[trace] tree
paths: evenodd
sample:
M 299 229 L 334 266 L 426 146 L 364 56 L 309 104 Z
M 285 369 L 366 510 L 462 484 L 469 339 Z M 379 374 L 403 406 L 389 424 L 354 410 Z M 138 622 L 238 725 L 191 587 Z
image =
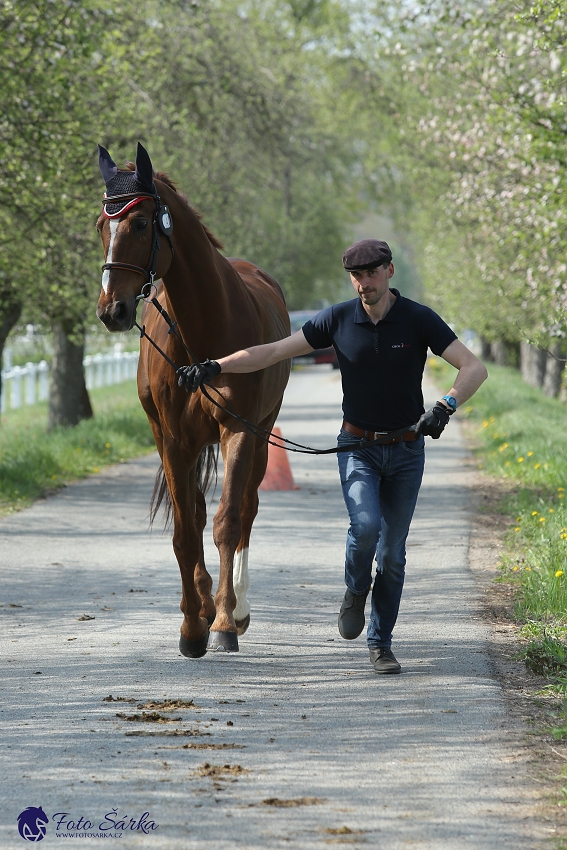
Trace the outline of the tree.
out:
M 92 225 L 101 187 L 95 155 L 98 140 L 118 155 L 131 156 L 138 138 L 147 145 L 158 168 L 170 171 L 233 254 L 248 256 L 276 276 L 285 288 L 290 306 L 302 306 L 333 295 L 343 278 L 339 260 L 356 187 L 349 182 L 349 149 L 330 123 L 319 91 L 327 84 L 323 30 L 341 6 L 330 0 L 314 0 L 281 8 L 277 4 L 212 0 L 208 4 L 146 0 L 135 5 L 127 0 L 111 9 L 97 0 L 38 0 L 0 1 L 3 15 L 0 25 L 0 72 L 2 78 L 0 138 L 1 186 L 6 202 L 0 211 L 0 224 L 5 250 L 0 265 L 24 303 L 24 318 L 54 332 L 59 353 L 67 348 L 69 357 L 54 357 L 51 424 L 74 422 L 90 409 L 77 407 L 74 414 L 62 407 L 69 375 L 59 366 L 68 360 L 80 385 L 80 360 L 74 350 L 83 345 L 99 286 L 100 251 Z
M 565 166 L 560 141 L 567 128 L 564 121 L 565 84 L 558 51 L 565 32 L 558 22 L 565 10 L 561 3 L 544 3 L 535 7 L 505 0 L 458 4 L 440 0 L 389 10 L 388 27 L 378 26 L 378 12 L 374 13 L 375 28 L 361 46 L 369 79 L 364 97 L 388 117 L 388 130 L 377 145 L 367 142 L 366 164 L 375 185 L 386 186 L 403 201 L 393 205 L 399 221 L 412 229 L 427 299 L 458 327 L 471 326 L 489 340 L 511 346 L 527 338 L 547 348 L 566 334 L 565 210 L 563 200 Z M 368 51 L 370 40 L 380 37 L 380 50 Z

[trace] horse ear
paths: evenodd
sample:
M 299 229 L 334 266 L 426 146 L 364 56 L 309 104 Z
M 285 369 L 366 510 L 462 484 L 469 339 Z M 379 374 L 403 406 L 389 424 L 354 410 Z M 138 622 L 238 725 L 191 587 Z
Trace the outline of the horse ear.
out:
M 153 179 L 154 173 L 150 157 L 145 148 L 138 141 L 136 156 L 135 179 L 143 186 L 148 189 L 153 193 L 155 190 Z
M 118 173 L 118 166 L 115 164 L 107 150 L 99 144 L 98 146 L 99 158 L 99 166 L 104 182 L 107 183 Z

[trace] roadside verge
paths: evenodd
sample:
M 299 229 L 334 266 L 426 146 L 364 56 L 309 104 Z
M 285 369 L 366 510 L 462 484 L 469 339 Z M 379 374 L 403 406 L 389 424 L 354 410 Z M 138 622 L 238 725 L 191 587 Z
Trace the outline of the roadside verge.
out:
M 507 699 L 508 712 L 523 721 L 533 766 L 533 781 L 543 788 L 547 802 L 543 816 L 554 824 L 556 837 L 567 834 L 567 814 L 563 805 L 567 797 L 567 517 L 565 507 L 567 468 L 567 447 L 565 443 L 567 412 L 565 405 L 524 384 L 516 370 L 489 365 L 490 379 L 458 413 L 464 437 L 474 459 L 476 474 L 473 487 L 475 508 L 471 521 L 470 567 L 482 591 L 483 615 L 491 626 L 491 653 Z M 454 369 L 433 357 L 428 363 L 429 375 L 440 388 L 450 387 Z M 567 848 L 565 837 L 556 847 Z

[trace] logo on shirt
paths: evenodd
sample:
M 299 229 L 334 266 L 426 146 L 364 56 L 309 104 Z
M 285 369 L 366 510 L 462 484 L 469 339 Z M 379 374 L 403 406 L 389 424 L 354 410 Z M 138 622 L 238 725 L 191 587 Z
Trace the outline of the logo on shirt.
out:
M 398 349 L 409 348 L 411 344 L 407 343 L 400 343 L 398 344 L 392 344 L 392 349 Z

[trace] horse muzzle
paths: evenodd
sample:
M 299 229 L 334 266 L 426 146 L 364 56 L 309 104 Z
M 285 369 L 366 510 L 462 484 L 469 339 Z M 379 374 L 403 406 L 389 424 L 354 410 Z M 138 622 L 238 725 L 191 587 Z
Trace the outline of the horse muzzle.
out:
M 134 325 L 136 314 L 136 299 L 132 296 L 131 298 L 119 300 L 113 300 L 105 304 L 99 301 L 96 313 L 98 317 L 103 323 L 109 332 L 122 332 L 129 331 Z

